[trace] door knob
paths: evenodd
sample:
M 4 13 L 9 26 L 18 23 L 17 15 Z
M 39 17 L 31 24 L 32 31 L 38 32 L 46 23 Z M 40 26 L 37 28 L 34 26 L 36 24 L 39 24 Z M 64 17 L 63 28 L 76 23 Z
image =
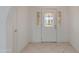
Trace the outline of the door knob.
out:
M 54 25 L 55 30 L 56 29 L 56 25 Z
M 14 32 L 17 32 L 17 29 L 15 29 Z

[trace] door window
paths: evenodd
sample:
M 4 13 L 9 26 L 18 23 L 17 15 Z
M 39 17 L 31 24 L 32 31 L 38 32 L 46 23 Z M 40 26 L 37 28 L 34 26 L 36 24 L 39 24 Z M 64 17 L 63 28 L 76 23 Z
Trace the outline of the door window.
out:
M 53 13 L 45 13 L 44 16 L 44 23 L 45 27 L 53 27 L 54 25 L 54 17 Z

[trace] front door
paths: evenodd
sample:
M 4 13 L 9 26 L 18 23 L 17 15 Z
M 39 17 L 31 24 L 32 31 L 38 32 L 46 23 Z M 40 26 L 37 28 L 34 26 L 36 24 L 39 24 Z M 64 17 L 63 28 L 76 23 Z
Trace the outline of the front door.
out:
M 41 15 L 42 13 L 41 20 L 42 20 L 41 23 L 41 34 L 42 40 L 41 38 L 42 42 L 56 42 L 56 18 L 57 18 L 56 14 L 56 10 L 54 9 L 42 9 L 41 13 L 42 11 Z

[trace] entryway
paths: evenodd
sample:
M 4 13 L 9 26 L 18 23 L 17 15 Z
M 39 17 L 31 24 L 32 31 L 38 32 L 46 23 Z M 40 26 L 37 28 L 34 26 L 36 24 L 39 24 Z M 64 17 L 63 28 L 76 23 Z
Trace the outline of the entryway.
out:
M 63 17 L 62 11 L 60 11 L 54 8 L 38 8 L 31 11 L 33 11 L 32 14 L 33 19 L 32 17 L 33 22 L 32 22 L 33 36 L 33 42 L 29 43 L 28 46 L 25 47 L 22 52 L 27 53 L 76 53 L 77 52 L 72 46 L 69 42 L 62 42 L 61 40 L 59 44 L 58 39 L 61 39 L 61 35 L 60 37 L 62 30 L 60 33 L 60 29 L 62 25 L 61 26 L 62 19 L 65 20 L 61 17 Z
M 52 9 L 54 8 L 50 9 L 52 8 L 41 8 L 33 11 L 35 11 L 34 15 L 33 13 L 33 18 L 31 18 L 35 21 L 32 22 L 33 28 L 32 26 L 33 30 L 33 39 L 37 42 L 57 42 L 57 15 L 58 17 L 57 13 L 57 9 Z
M 68 7 L 64 7 L 54 6 L 50 7 L 52 6 L 49 7 L 45 6 L 41 7 L 43 6 L 38 7 L 40 6 L 31 6 L 29 7 L 15 7 L 12 9 L 11 9 L 13 13 L 9 14 L 11 15 L 8 21 L 8 41 L 9 45 L 8 43 L 8 48 L 10 51 L 11 52 L 21 52 L 23 49 L 23 53 L 24 51 L 27 52 L 76 52 L 74 48 L 70 45 L 72 45 L 71 40 L 71 35 L 70 37 L 71 33 L 70 35 L 71 26 L 69 17 L 68 13 L 69 15 L 68 9 L 69 11 Z M 72 42 L 74 42 L 73 40 Z M 66 49 L 67 47 L 67 51 Z

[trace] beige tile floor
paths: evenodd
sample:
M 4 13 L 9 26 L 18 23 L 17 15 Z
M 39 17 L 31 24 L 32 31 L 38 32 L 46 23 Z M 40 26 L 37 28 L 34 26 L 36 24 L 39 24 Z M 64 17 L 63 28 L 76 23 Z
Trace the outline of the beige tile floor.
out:
M 76 53 L 77 51 L 68 43 L 32 43 L 28 44 L 28 46 L 24 48 L 22 53 Z

